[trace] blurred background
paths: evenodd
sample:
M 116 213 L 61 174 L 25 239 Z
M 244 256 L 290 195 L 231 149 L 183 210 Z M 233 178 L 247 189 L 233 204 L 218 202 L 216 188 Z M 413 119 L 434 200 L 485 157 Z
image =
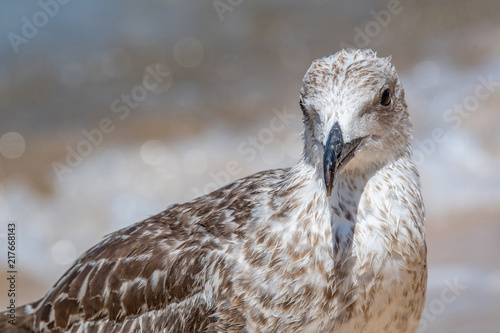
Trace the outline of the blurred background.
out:
M 500 139 L 500 1 L 413 1 L 405 0 L 373 1 L 321 0 L 297 1 L 230 0 L 184 1 L 178 0 L 120 1 L 43 0 L 1 3 L 0 8 L 0 246 L 2 272 L 7 272 L 7 223 L 17 224 L 17 305 L 41 298 L 79 255 L 110 232 L 158 213 L 172 203 L 187 201 L 226 183 L 264 169 L 292 166 L 299 158 L 302 148 L 299 136 L 302 128 L 298 99 L 302 76 L 314 59 L 334 53 L 343 47 L 373 48 L 381 56 L 391 55 L 404 86 L 414 125 L 415 160 L 421 173 L 427 212 L 429 275 L 427 306 L 421 324 L 421 332 L 498 332 L 500 325 Z M 0 308 L 7 306 L 7 281 L 4 277 L 0 281 Z

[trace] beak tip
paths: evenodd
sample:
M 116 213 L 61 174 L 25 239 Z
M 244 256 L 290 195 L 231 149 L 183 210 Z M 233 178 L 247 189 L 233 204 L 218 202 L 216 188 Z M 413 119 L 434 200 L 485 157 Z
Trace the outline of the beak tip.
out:
M 327 196 L 330 197 L 331 195 L 332 189 L 330 185 L 328 188 L 327 186 Z
M 328 167 L 330 165 L 326 164 L 328 165 L 325 168 L 324 179 L 327 195 L 330 196 L 332 191 L 333 183 L 333 176 L 334 172 Z

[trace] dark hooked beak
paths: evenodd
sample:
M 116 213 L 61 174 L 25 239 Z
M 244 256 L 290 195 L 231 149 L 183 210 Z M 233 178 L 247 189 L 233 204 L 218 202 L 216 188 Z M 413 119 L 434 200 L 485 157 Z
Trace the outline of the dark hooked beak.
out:
M 335 176 L 354 156 L 355 151 L 363 139 L 363 137 L 355 139 L 348 143 L 344 144 L 341 128 L 338 123 L 335 123 L 330 132 L 325 147 L 323 160 L 325 184 L 328 196 L 330 196 L 334 184 Z

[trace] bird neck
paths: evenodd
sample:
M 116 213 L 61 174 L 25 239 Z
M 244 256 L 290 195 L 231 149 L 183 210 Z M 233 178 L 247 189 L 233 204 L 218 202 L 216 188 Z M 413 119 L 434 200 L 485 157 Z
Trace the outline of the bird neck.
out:
M 401 228 L 418 229 L 419 234 L 423 226 L 423 205 L 421 199 L 418 175 L 409 155 L 404 155 L 382 166 L 372 168 L 363 173 L 357 172 L 342 172 L 337 178 L 332 194 L 328 199 L 331 213 L 331 228 L 334 254 L 345 257 L 350 256 L 350 251 L 360 234 L 371 242 L 356 245 L 360 249 L 370 246 L 374 248 L 367 248 L 368 253 L 377 252 L 388 235 L 396 235 L 401 233 Z
M 384 243 L 389 235 L 404 235 L 395 239 L 395 248 L 409 249 L 410 245 L 404 243 L 414 239 L 416 235 L 423 235 L 423 211 L 417 174 L 409 156 L 403 156 L 381 167 L 371 169 L 365 173 L 353 172 L 341 172 L 337 177 L 331 196 L 327 196 L 321 168 L 303 160 L 289 170 L 279 185 L 273 189 L 270 207 L 274 210 L 273 219 L 265 219 L 267 224 L 262 227 L 276 233 L 275 238 L 283 240 L 282 248 L 294 253 L 317 255 L 327 262 L 342 263 L 351 262 L 355 256 L 372 255 L 378 257 L 387 256 L 390 250 Z M 349 270 L 349 264 L 341 267 L 330 267 L 334 269 Z
M 372 164 L 363 170 L 346 168 L 341 172 L 337 174 L 332 194 L 328 199 L 333 212 L 337 215 L 345 216 L 343 217 L 352 223 L 356 223 L 356 217 L 361 206 L 368 204 L 364 200 L 371 190 L 377 196 L 387 195 L 396 186 L 404 186 L 400 184 L 402 176 L 412 184 L 418 185 L 418 176 L 412 161 L 410 155 L 405 153 L 397 158 L 391 159 L 383 165 Z

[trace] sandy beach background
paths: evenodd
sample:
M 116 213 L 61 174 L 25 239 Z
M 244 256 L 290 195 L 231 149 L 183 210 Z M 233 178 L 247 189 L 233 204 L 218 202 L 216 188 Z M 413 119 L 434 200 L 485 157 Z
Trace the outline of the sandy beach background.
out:
M 391 55 L 404 86 L 414 125 L 415 160 L 421 173 L 427 213 L 429 272 L 427 305 L 421 324 L 420 332 L 499 332 L 500 324 L 500 1 L 335 1 L 331 0 L 289 1 L 212 0 L 191 2 L 177 0 L 92 2 L 44 0 L 37 2 L 5 2 L 0 5 L 0 278 L 0 309 L 7 308 L 7 224 L 16 223 L 16 301 L 18 305 L 41 298 L 79 255 L 110 232 L 153 215 L 173 203 L 186 201 L 242 177 L 261 170 L 294 165 L 301 154 L 301 119 L 298 101 L 301 79 L 313 59 L 334 53 L 343 47 L 373 48 L 381 56 Z

